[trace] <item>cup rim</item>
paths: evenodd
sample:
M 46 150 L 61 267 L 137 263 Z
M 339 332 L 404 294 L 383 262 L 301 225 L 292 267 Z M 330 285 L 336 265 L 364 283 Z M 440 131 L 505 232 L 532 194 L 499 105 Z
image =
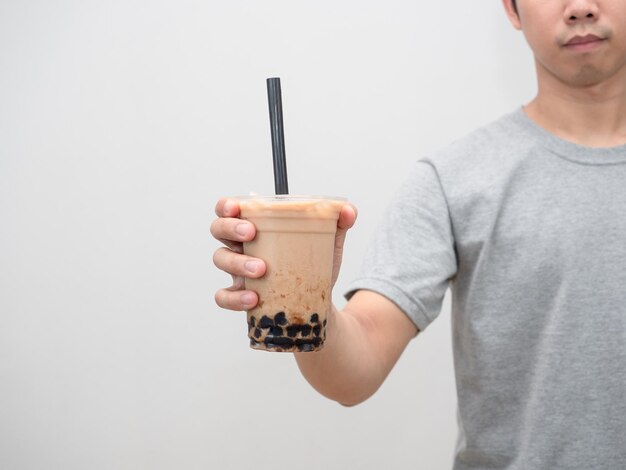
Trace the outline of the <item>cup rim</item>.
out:
M 299 201 L 303 202 L 308 201 L 329 201 L 346 202 L 349 200 L 344 197 L 321 195 L 295 195 L 290 194 L 286 195 L 243 195 L 230 197 L 233 199 L 238 200 L 249 200 L 258 199 L 266 201 L 283 201 L 287 202 L 294 201 Z

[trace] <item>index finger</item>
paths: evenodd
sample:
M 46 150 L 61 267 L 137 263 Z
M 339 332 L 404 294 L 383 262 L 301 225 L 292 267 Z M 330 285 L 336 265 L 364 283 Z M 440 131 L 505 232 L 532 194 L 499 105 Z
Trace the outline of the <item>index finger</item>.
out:
M 218 217 L 238 217 L 240 212 L 240 208 L 238 203 L 236 200 L 229 198 L 225 197 L 220 199 L 219 199 L 215 207 L 215 212 Z

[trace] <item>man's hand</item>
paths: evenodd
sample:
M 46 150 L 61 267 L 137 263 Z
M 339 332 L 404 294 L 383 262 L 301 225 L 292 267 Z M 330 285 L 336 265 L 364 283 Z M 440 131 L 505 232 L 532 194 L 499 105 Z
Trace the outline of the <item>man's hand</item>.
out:
M 239 311 L 252 309 L 258 304 L 258 297 L 256 293 L 245 289 L 244 278 L 257 278 L 264 275 L 266 268 L 265 263 L 260 259 L 247 256 L 243 254 L 243 242 L 253 240 L 256 234 L 256 230 L 253 224 L 247 221 L 239 219 L 240 209 L 238 203 L 231 199 L 221 198 L 216 205 L 215 211 L 218 218 L 211 224 L 211 232 L 212 236 L 226 245 L 216 250 L 213 256 L 213 263 L 221 270 L 231 275 L 233 280 L 232 286 L 218 290 L 215 295 L 215 301 L 221 308 Z
M 255 292 L 245 289 L 244 282 L 245 278 L 258 278 L 264 275 L 266 266 L 263 260 L 251 257 L 243 254 L 243 243 L 254 239 L 257 230 L 252 223 L 239 218 L 240 208 L 236 200 L 223 198 L 216 203 L 215 213 L 218 217 L 211 225 L 211 235 L 225 245 L 214 252 L 213 263 L 221 270 L 231 275 L 233 279 L 232 286 L 218 290 L 215 295 L 215 301 L 222 308 L 233 310 L 250 310 L 258 304 L 258 296 Z M 339 274 L 346 232 L 355 224 L 357 214 L 356 208 L 349 203 L 343 206 L 338 221 L 335 242 L 332 284 L 333 287 Z

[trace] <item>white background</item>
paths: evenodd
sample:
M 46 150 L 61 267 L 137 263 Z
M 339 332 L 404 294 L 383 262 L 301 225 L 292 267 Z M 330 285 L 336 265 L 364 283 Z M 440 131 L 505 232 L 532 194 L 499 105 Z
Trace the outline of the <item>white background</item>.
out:
M 450 345 L 449 300 L 438 320 L 412 343 L 377 395 L 358 407 L 344 408 L 316 394 L 300 375 L 291 356 L 248 350 L 244 314 L 220 310 L 213 302 L 214 292 L 231 280 L 212 266 L 211 256 L 219 244 L 208 235 L 215 202 L 221 195 L 273 192 L 270 140 L 265 78 L 278 75 L 282 81 L 290 191 L 350 197 L 360 210 L 359 222 L 349 235 L 344 267 L 335 292 L 338 305 L 389 199 L 413 161 L 530 100 L 536 90 L 532 58 L 521 35 L 509 25 L 499 1 L 279 1 L 18 1 L 0 0 L 0 469 L 17 469 L 365 469 L 450 469 L 456 437 L 456 403 Z

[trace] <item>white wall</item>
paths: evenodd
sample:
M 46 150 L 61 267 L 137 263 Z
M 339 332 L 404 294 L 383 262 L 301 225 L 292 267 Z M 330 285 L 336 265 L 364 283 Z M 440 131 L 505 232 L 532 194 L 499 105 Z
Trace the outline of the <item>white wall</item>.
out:
M 218 196 L 273 190 L 265 78 L 279 75 L 282 81 L 290 189 L 294 192 L 347 195 L 361 210 L 358 223 L 351 233 L 335 301 L 359 268 L 361 255 L 391 195 L 414 160 L 531 99 L 535 88 L 531 57 L 521 35 L 510 27 L 498 1 L 453 0 L 437 2 L 399 0 L 229 1 L 0 1 L 0 469 L 273 469 L 296 465 L 301 469 L 450 469 L 456 433 L 454 384 L 451 361 L 448 302 L 439 320 L 412 343 L 378 394 L 361 406 L 346 409 L 317 395 L 300 376 L 291 356 L 248 350 L 244 315 L 218 309 L 212 301 L 215 289 L 230 284 L 227 276 L 214 268 L 210 257 L 218 245 L 208 234 Z

